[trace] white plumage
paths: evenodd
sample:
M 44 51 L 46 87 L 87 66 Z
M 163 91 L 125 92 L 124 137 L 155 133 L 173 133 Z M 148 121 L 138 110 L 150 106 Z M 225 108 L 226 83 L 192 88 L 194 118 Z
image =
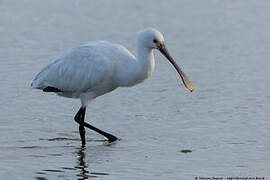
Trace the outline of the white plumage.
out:
M 90 101 L 95 98 L 111 91 L 118 87 L 131 86 L 141 82 L 150 76 L 154 69 L 154 62 L 153 49 L 159 49 L 170 61 L 174 66 L 180 75 L 186 87 L 193 92 L 194 86 L 173 60 L 165 48 L 163 35 L 158 31 L 154 29 L 147 29 L 137 34 L 137 58 L 124 47 L 120 45 L 102 41 L 93 42 L 85 45 L 74 48 L 64 54 L 54 62 L 43 69 L 41 71 L 34 79 L 31 85 L 32 88 L 54 92 L 61 96 L 81 99 L 82 107 L 74 119 L 80 124 L 80 131 L 83 145 L 85 144 L 82 130 L 85 125 L 80 111 L 83 111 Z M 110 137 L 105 136 L 111 141 Z
M 86 106 L 88 101 L 111 90 L 115 89 L 118 85 L 117 72 L 120 73 L 117 69 L 123 69 L 127 68 L 130 61 L 135 61 L 135 57 L 125 48 L 122 46 L 103 41 L 98 41 L 72 49 L 63 55 L 57 60 L 43 69 L 36 77 L 33 81 L 32 88 L 43 89 L 49 86 L 54 87 L 62 91 L 58 95 L 75 98 L 80 98 L 86 103 L 82 106 Z M 90 97 L 88 98 L 79 96 L 83 94 Z

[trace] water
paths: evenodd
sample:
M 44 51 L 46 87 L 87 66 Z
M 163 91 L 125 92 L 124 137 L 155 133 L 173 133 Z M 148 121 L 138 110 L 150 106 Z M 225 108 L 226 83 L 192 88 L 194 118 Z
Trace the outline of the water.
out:
M 0 5 L 0 95 L 0 179 L 36 179 L 40 180 L 51 179 L 145 179 L 149 180 L 178 179 L 193 179 L 197 176 L 208 177 L 246 176 L 250 177 L 259 176 L 270 177 L 270 132 L 269 109 L 270 105 L 269 82 L 270 2 L 266 0 L 257 1 L 249 0 L 215 0 L 135 1 L 116 0 L 112 1 L 85 1 L 57 0 L 39 1 L 29 0 L 19 1 L 1 0 Z M 81 149 L 77 124 L 72 120 L 80 105 L 79 101 L 58 97 L 51 93 L 43 93 L 29 88 L 30 82 L 39 70 L 70 48 L 93 40 L 102 39 L 122 44 L 135 53 L 135 31 L 149 26 L 154 27 L 163 32 L 170 52 L 197 86 L 195 92 L 191 93 L 185 90 L 173 67 L 156 51 L 156 69 L 151 78 L 142 84 L 132 88 L 121 88 L 96 100 L 87 108 L 86 121 L 121 138 L 121 141 L 109 146 L 105 144 L 102 137 L 87 129 L 87 145 L 85 149 Z

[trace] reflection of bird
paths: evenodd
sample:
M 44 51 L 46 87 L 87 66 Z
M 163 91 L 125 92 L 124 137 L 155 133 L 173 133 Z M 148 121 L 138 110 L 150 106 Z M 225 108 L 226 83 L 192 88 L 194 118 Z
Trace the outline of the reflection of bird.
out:
M 86 107 L 90 101 L 97 97 L 109 92 L 119 87 L 126 87 L 135 85 L 143 81 L 150 76 L 154 69 L 154 60 L 153 49 L 158 49 L 171 63 L 179 74 L 182 79 L 184 84 L 190 91 L 194 91 L 194 86 L 187 76 L 183 72 L 169 54 L 165 46 L 163 35 L 158 31 L 154 29 L 147 29 L 137 33 L 137 58 L 124 47 L 120 45 L 102 41 L 93 42 L 70 50 L 54 62 L 46 67 L 36 76 L 31 85 L 32 88 L 43 90 L 45 92 L 54 92 L 61 96 L 72 98 L 80 98 L 82 106 L 74 118 L 76 122 L 80 124 L 79 129 L 82 142 L 82 145 L 85 145 L 85 132 L 84 127 L 89 128 L 101 134 L 107 138 L 110 143 L 118 139 L 114 136 L 92 126 L 84 121 Z
M 83 178 L 81 178 L 82 180 L 87 179 L 88 179 L 88 177 L 87 172 L 88 174 L 87 168 L 88 168 L 86 163 L 85 162 L 84 157 L 85 159 L 85 147 L 81 147 L 83 148 L 78 149 L 77 153 L 78 157 L 78 162 L 77 160 L 78 165 L 74 167 L 77 169 L 80 169 L 81 170 L 77 176 L 81 176 Z

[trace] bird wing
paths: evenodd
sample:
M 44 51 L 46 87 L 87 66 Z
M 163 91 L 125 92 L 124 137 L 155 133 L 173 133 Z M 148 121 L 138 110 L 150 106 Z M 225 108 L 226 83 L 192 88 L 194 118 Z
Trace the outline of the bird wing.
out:
M 63 55 L 57 60 L 43 69 L 35 78 L 31 86 L 38 89 L 43 89 L 47 87 L 53 87 L 58 89 L 62 91 L 71 92 L 84 92 L 89 91 L 94 88 L 97 88 L 103 84 L 109 84 L 114 71 L 115 65 L 115 60 L 117 57 L 116 53 L 109 43 L 101 42 L 98 42 L 74 48 Z

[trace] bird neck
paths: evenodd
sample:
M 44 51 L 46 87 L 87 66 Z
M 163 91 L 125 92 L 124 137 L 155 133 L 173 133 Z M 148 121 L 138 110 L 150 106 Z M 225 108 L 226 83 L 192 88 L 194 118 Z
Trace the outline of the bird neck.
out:
M 129 59 L 129 61 L 124 61 L 128 63 L 127 68 L 122 68 L 118 73 L 116 80 L 118 86 L 124 86 L 122 87 L 131 86 L 140 83 L 150 76 L 154 69 L 154 59 L 153 50 L 146 47 L 142 44 L 139 42 L 137 45 L 137 55 L 136 59 Z
M 137 45 L 137 78 L 139 82 L 143 81 L 144 80 L 150 76 L 151 76 L 152 73 L 154 69 L 155 64 L 153 52 L 153 49 L 151 49 L 139 43 Z

